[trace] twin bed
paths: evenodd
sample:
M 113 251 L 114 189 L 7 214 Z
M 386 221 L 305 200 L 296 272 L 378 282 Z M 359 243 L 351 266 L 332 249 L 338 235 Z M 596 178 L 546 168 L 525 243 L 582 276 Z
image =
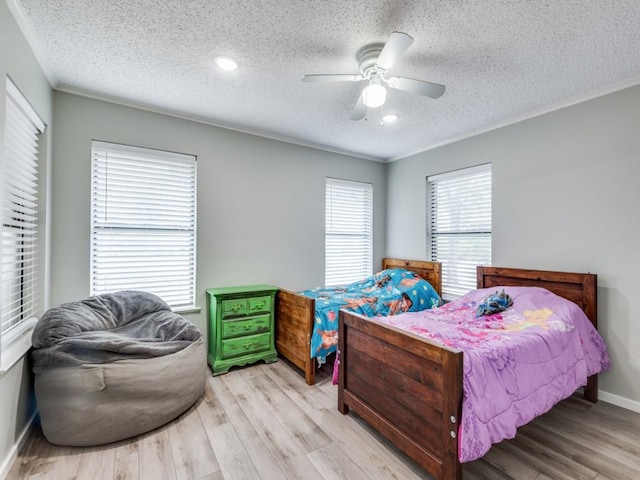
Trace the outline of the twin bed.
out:
M 355 412 L 427 471 L 439 479 L 462 479 L 461 462 L 481 457 L 495 441 L 495 429 L 506 438 L 514 436 L 516 428 L 548 410 L 554 404 L 585 383 L 584 397 L 594 403 L 597 399 L 597 372 L 609 369 L 609 360 L 602 339 L 597 333 L 596 275 L 489 267 L 477 267 L 477 289 L 453 302 L 435 310 L 383 318 L 368 318 L 344 310 L 340 311 L 338 409 L 343 413 Z M 499 314 L 474 319 L 478 304 L 498 287 L 505 287 L 507 294 L 513 296 L 513 307 Z M 495 410 L 497 424 L 485 431 L 485 411 Z M 502 349 L 497 353 L 487 349 L 489 337 L 497 337 Z M 501 401 L 502 390 L 514 397 L 514 407 L 505 408 Z M 536 370 L 542 371 L 542 378 L 537 380 L 529 374 Z M 521 344 L 512 333 L 526 334 Z M 444 331 L 436 330 L 434 323 L 444 323 Z M 581 353 L 583 344 L 589 344 L 589 352 Z M 488 355 L 489 360 L 478 358 L 477 352 Z M 559 339 L 560 343 L 554 344 L 547 335 Z M 497 385 L 493 377 L 501 375 Z M 425 324 L 424 319 L 437 321 Z
M 312 349 L 317 300 L 309 296 L 282 289 L 277 293 L 276 310 L 276 348 L 279 354 L 304 372 L 306 382 L 310 385 L 314 384 L 315 380 L 317 352 Z M 417 274 L 431 285 L 437 294 L 441 296 L 441 265 L 436 262 L 418 261 L 384 258 L 382 264 L 382 270 L 401 268 Z

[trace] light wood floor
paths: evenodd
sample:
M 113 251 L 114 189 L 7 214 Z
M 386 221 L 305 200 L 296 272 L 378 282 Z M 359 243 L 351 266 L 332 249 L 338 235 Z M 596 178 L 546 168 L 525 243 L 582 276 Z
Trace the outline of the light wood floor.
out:
M 54 447 L 45 440 L 39 428 L 34 429 L 8 476 L 8 480 L 123 479 L 161 480 L 166 479 L 256 479 L 267 480 L 290 479 L 391 479 L 406 480 L 430 478 L 425 472 L 383 440 L 359 419 L 353 416 L 343 416 L 336 410 L 336 390 L 327 375 L 320 376 L 318 385 L 308 387 L 301 376 L 282 360 L 274 364 L 257 364 L 209 379 L 204 398 L 182 416 L 163 428 L 130 440 L 95 448 Z M 464 479 L 497 479 L 532 480 L 563 479 L 619 480 L 640 478 L 640 415 L 602 402 L 592 405 L 575 397 L 558 404 L 552 411 L 519 430 L 516 438 L 493 447 L 484 458 L 464 465 Z

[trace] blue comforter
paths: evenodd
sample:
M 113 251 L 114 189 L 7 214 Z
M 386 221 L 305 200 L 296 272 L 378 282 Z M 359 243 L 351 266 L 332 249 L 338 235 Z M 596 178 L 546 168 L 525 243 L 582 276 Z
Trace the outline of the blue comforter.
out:
M 369 317 L 388 316 L 409 311 L 414 312 L 437 307 L 442 304 L 442 300 L 430 283 L 408 270 L 396 268 L 384 270 L 363 280 L 344 286 L 308 290 L 300 293 L 316 300 L 314 329 L 311 341 L 311 358 L 317 357 L 322 360 L 337 349 L 338 325 L 338 311 L 343 308 Z

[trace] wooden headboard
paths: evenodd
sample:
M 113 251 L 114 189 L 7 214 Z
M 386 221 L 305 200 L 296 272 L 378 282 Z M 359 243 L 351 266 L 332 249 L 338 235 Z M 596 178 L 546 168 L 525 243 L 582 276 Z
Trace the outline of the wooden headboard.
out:
M 487 288 L 501 286 L 535 286 L 544 288 L 579 305 L 597 329 L 597 274 L 586 274 L 509 268 L 477 266 L 477 288 Z
M 403 268 L 416 273 L 421 277 L 430 283 L 439 295 L 442 295 L 442 286 L 441 263 L 418 260 L 409 260 L 388 258 L 384 258 L 382 262 L 382 269 L 395 268 Z

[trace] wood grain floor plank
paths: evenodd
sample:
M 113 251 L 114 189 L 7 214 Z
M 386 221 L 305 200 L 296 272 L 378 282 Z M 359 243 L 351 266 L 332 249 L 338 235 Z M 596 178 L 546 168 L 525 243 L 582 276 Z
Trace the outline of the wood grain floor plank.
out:
M 327 445 L 332 441 L 330 437 L 285 394 L 269 377 L 265 375 L 259 376 L 246 376 L 245 379 L 248 383 L 269 407 L 283 426 L 298 442 L 300 447 L 305 454 Z
M 592 480 L 597 473 L 591 469 L 576 462 L 571 459 L 559 454 L 555 450 L 544 447 L 528 438 L 523 434 L 518 434 L 514 440 L 500 444 L 495 450 L 500 450 L 511 456 L 519 462 L 531 466 L 535 472 L 539 472 L 535 478 L 541 474 L 547 475 L 559 480 Z
M 320 479 L 322 478 L 304 454 L 295 438 L 286 431 L 277 418 L 275 418 L 265 402 L 261 400 L 239 374 L 224 376 L 224 382 L 240 404 L 247 417 L 252 423 L 256 431 L 284 473 L 290 478 Z
M 640 429 L 640 416 L 635 412 L 604 402 L 592 403 L 585 400 L 578 396 L 573 396 L 557 404 L 552 411 L 566 412 L 572 415 L 578 415 L 582 418 L 596 418 L 606 422 L 615 430 L 619 430 L 630 433 L 634 436 Z
M 118 443 L 116 447 L 115 456 L 114 479 L 117 480 L 140 480 L 139 461 L 139 451 L 137 438 L 126 440 Z
M 192 480 L 219 471 L 220 467 L 214 454 L 209 438 L 197 411 L 197 407 L 194 406 L 186 412 L 168 426 L 168 432 L 177 480 Z
M 517 480 L 495 468 L 494 466 L 481 459 L 463 465 L 463 476 L 464 480 Z
M 256 436 L 256 437 L 246 440 L 244 443 L 245 448 L 249 456 L 258 470 L 258 472 L 262 480 L 286 480 L 287 478 L 263 442 L 261 438 Z
M 556 477 L 550 477 L 544 474 L 541 474 L 537 476 L 535 480 L 556 480 Z
M 515 439 L 511 441 L 502 443 L 496 447 L 505 450 L 522 461 L 533 466 L 539 472 L 553 477 L 559 480 L 590 480 L 594 478 L 597 472 L 577 462 L 571 458 L 528 437 L 525 433 L 519 432 Z
M 556 421 L 550 421 L 550 416 L 544 416 L 546 417 L 536 424 L 575 442 L 598 451 L 598 453 L 614 461 L 627 466 L 635 470 L 640 468 L 640 449 L 636 442 L 620 441 L 611 435 L 593 430 L 587 425 L 576 422 L 571 422 L 559 417 Z M 585 436 L 585 430 L 590 432 Z
M 111 444 L 106 446 L 90 447 L 84 448 L 80 458 L 77 474 L 77 479 L 106 480 L 112 480 L 115 475 L 115 461 L 116 447 Z
M 17 480 L 26 479 L 32 476 L 48 472 L 50 468 L 50 464 L 54 461 L 56 455 L 63 447 L 54 446 L 46 441 L 39 427 L 35 427 L 30 433 L 20 453 L 16 459 L 13 466 L 9 472 L 6 480 Z
M 169 435 L 166 426 L 139 437 L 139 466 L 141 479 L 166 480 L 176 480 L 176 476 L 170 442 Z
M 619 480 L 636 480 L 639 478 L 640 468 L 635 469 L 617 461 L 603 453 L 601 447 L 594 448 L 590 446 L 588 437 L 574 438 L 570 438 L 562 434 L 562 430 L 558 431 L 550 430 L 546 427 L 534 422 L 533 422 L 522 427 L 522 432 L 531 439 L 535 441 L 557 450 L 585 466 L 599 473 L 611 476 Z
M 606 415 L 599 414 L 603 409 L 595 409 L 585 414 L 580 414 L 563 408 L 559 406 L 538 419 L 538 423 L 542 425 L 556 424 L 560 427 L 571 429 L 579 432 L 580 436 L 586 436 L 606 445 L 611 446 L 622 453 L 626 453 L 631 458 L 640 458 L 640 445 L 637 441 L 637 434 L 640 428 L 633 427 L 633 423 L 622 421 L 613 422 L 611 418 Z
M 385 478 L 401 480 L 418 479 L 427 474 L 422 470 L 422 476 L 416 474 L 409 465 L 409 460 L 386 447 L 375 432 L 356 416 L 344 416 L 335 409 L 321 409 L 314 414 L 314 419 L 333 440 L 342 451 L 365 472 L 369 478 Z
M 305 412 L 313 411 L 319 408 L 336 408 L 337 404 L 337 390 L 330 395 L 326 394 L 325 390 L 319 389 L 324 379 L 322 375 L 318 375 L 314 386 L 307 385 L 304 381 L 300 382 L 301 375 L 297 374 L 285 361 L 279 361 L 276 368 L 268 368 L 263 370 L 274 382 L 278 384 L 285 393 Z
M 210 443 L 214 447 L 221 471 L 225 480 L 260 480 L 260 477 L 243 444 L 233 427 L 229 422 L 218 426 L 207 429 L 206 433 L 209 439 Z
M 536 471 L 532 466 L 518 459 L 505 445 L 503 448 L 492 448 L 483 458 L 484 462 L 492 465 L 495 469 L 512 478 L 520 480 L 534 480 L 540 472 Z
M 205 430 L 230 421 L 229 420 L 222 404 L 218 397 L 213 390 L 213 382 L 208 380 L 205 385 L 205 392 L 203 398 L 198 402 L 196 407 L 203 426 Z M 210 375 L 208 378 L 213 379 Z
M 333 480 L 366 480 L 370 478 L 334 443 L 330 443 L 306 455 L 320 473 L 324 479 Z
M 209 377 L 208 382 L 215 397 L 224 410 L 227 420 L 231 422 L 239 437 L 243 441 L 256 436 L 257 434 L 252 424 L 247 418 L 243 410 L 237 402 L 236 398 L 232 394 L 223 380 L 223 376 L 217 376 L 215 377 Z M 209 422 L 203 422 L 204 425 Z
M 219 471 L 212 474 L 207 475 L 203 477 L 198 478 L 197 480 L 225 480 L 223 475 L 221 471 Z

